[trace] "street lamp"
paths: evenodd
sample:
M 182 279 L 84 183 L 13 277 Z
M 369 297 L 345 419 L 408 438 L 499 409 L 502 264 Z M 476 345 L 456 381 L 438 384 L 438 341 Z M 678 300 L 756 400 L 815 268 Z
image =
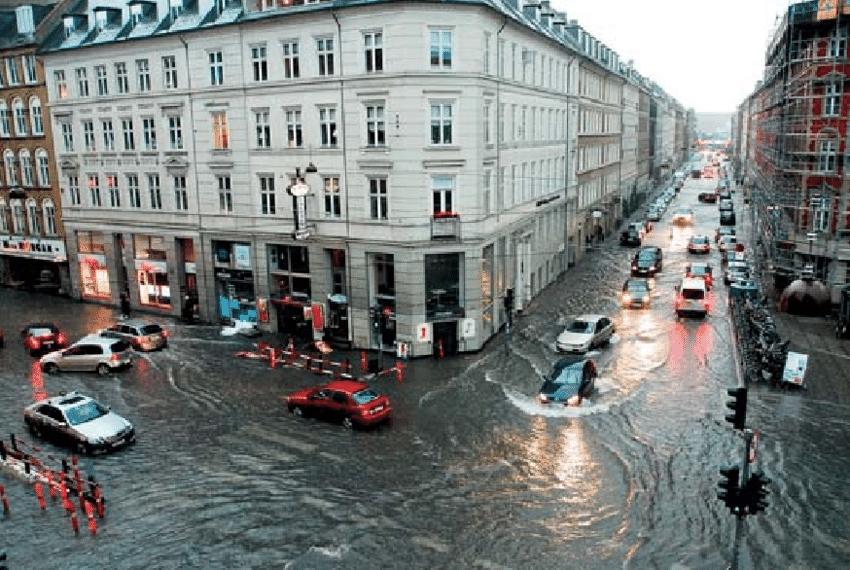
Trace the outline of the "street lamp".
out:
M 311 189 L 302 176 L 300 167 L 296 167 L 296 181 L 288 187 L 289 194 L 294 197 L 295 201 L 295 230 L 292 237 L 297 240 L 304 240 L 310 237 L 310 231 L 307 224 L 306 201 L 306 197 L 310 192 Z M 311 161 L 304 170 L 305 175 L 319 172 L 316 165 Z

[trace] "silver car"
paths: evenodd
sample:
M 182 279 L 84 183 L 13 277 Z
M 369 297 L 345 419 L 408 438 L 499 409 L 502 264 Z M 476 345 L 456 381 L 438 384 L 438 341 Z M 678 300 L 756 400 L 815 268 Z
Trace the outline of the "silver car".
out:
M 50 440 L 59 445 L 69 447 L 82 454 L 104 453 L 135 442 L 135 431 L 133 425 L 127 420 L 91 398 L 75 392 L 50 398 L 33 403 L 24 409 L 24 421 L 33 435 Z
M 147 351 L 152 351 L 162 349 L 168 347 L 168 333 L 161 325 L 154 323 L 149 323 L 137 320 L 123 320 L 99 332 L 99 336 L 110 338 L 117 338 L 125 340 L 136 350 Z
M 107 338 L 96 335 L 89 335 L 65 349 L 49 353 L 40 359 L 41 370 L 49 374 L 54 374 L 64 371 L 96 372 L 101 375 L 105 375 L 132 365 L 132 357 L 129 343 L 122 339 Z

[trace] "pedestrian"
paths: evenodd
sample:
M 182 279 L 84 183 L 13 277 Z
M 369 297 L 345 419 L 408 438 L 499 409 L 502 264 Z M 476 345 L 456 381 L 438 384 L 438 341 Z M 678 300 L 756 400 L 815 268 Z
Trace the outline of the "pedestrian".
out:
M 120 296 L 120 303 L 121 315 L 122 319 L 128 319 L 130 316 L 130 310 L 131 312 L 129 293 L 128 291 L 123 291 Z

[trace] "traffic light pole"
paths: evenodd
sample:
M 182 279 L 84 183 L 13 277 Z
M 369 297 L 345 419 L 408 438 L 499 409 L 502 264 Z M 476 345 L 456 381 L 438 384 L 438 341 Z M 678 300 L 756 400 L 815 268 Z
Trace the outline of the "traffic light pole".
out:
M 732 560 L 730 570 L 738 570 L 739 565 L 738 562 L 740 551 L 740 544 L 743 538 L 744 530 L 744 522 L 745 514 L 742 512 L 736 516 L 736 522 L 733 545 Z M 753 438 L 753 431 L 750 429 L 744 429 L 742 433 L 745 442 L 745 446 L 741 471 L 741 487 L 743 488 L 750 477 L 749 460 L 751 453 L 751 449 Z

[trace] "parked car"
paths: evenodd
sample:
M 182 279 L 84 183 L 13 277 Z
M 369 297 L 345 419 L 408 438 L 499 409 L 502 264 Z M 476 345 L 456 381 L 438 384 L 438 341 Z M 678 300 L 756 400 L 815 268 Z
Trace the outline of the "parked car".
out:
M 694 216 L 692 209 L 678 209 L 674 214 L 672 219 L 672 223 L 678 225 L 692 225 Z
M 731 199 L 724 199 L 720 198 L 718 205 L 718 210 L 722 212 L 727 210 L 734 211 L 734 205 Z
M 592 394 L 597 373 L 597 368 L 595 362 L 588 358 L 580 356 L 568 356 L 558 361 L 554 366 L 550 374 L 544 377 L 544 382 L 539 391 L 539 401 L 543 404 L 557 403 L 569 406 L 579 406 L 583 400 Z
M 717 196 L 715 193 L 707 192 L 703 192 L 698 195 L 698 201 L 704 203 L 717 203 Z
M 720 217 L 719 221 L 721 225 L 735 225 L 736 221 L 735 214 L 733 210 L 722 210 L 720 213 Z
M 647 308 L 650 304 L 650 285 L 648 279 L 636 278 L 629 278 L 624 283 L 622 290 L 622 302 L 624 307 L 631 308 Z
M 21 335 L 24 347 L 32 356 L 36 356 L 42 353 L 66 347 L 68 343 L 67 337 L 55 324 L 47 322 L 39 322 L 26 325 L 21 332 Z
M 103 337 L 124 339 L 129 342 L 134 349 L 142 351 L 152 351 L 162 349 L 168 347 L 168 332 L 161 325 L 154 323 L 148 323 L 137 320 L 123 320 L 105 329 L 101 330 L 98 334 Z
M 33 435 L 52 441 L 58 445 L 69 447 L 80 453 L 89 454 L 109 452 L 133 443 L 136 436 L 133 425 L 126 419 L 89 397 L 76 392 L 71 392 L 67 394 L 38 401 L 24 408 L 24 421 Z
M 722 235 L 731 235 L 733 236 L 736 235 L 736 229 L 733 227 L 725 226 L 721 226 L 716 229 L 714 241 L 717 243 Z
M 102 375 L 131 366 L 132 360 L 129 343 L 122 339 L 109 338 L 96 335 L 88 335 L 67 348 L 49 353 L 41 357 L 40 366 L 43 371 L 49 374 L 67 371 L 76 371 L 95 372 Z
M 728 251 L 721 254 L 721 264 L 724 269 L 731 262 L 735 262 L 737 261 L 746 263 L 746 256 L 743 252 L 733 251 Z
M 710 253 L 710 241 L 707 235 L 696 234 L 690 237 L 688 242 L 687 249 L 689 253 L 695 253 L 706 254 Z
M 708 291 L 705 283 L 703 279 L 689 278 L 685 277 L 677 288 L 677 294 L 675 304 L 675 308 L 677 319 L 686 316 L 694 316 L 705 317 L 709 311 L 709 306 Z
M 353 380 L 335 380 L 319 386 L 298 390 L 290 394 L 285 400 L 288 410 L 296 416 L 315 416 L 323 419 L 340 422 L 347 428 L 371 426 L 389 420 L 392 412 L 389 398 L 373 391 L 366 383 Z
M 734 251 L 736 248 L 737 240 L 737 236 L 733 235 L 725 235 L 721 236 L 717 243 L 718 245 L 718 250 L 722 253 L 729 251 Z
M 731 261 L 727 263 L 724 275 L 724 284 L 728 286 L 740 280 L 748 279 L 750 273 L 748 263 L 741 261 Z
M 706 284 L 706 289 L 710 290 L 713 285 L 713 278 L 712 267 L 710 264 L 702 262 L 694 262 L 686 265 L 685 272 L 685 277 L 692 278 L 698 278 L 703 279 Z
M 607 317 L 603 315 L 586 314 L 575 319 L 559 334 L 556 340 L 556 347 L 559 352 L 577 353 L 582 354 L 596 347 L 607 345 L 615 329 L 613 322 Z
M 652 208 L 648 210 L 647 215 L 647 220 L 652 222 L 656 222 L 660 221 L 663 214 L 663 212 L 657 208 Z
M 717 190 L 717 195 L 721 202 L 725 200 L 728 200 L 731 205 L 731 200 L 732 198 L 731 193 L 728 189 L 722 188 Z

